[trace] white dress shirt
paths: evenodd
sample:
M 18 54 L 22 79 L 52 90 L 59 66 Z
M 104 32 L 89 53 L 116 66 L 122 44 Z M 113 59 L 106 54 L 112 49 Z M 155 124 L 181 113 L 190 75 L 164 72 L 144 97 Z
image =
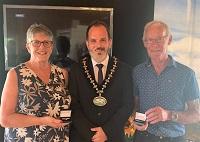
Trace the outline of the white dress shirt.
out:
M 97 66 L 95 65 L 98 64 L 103 64 L 102 70 L 103 74 L 103 79 L 105 79 L 106 71 L 107 71 L 107 67 L 109 59 L 109 57 L 107 54 L 107 58 L 106 56 L 105 60 L 102 60 L 104 61 L 97 63 L 99 62 L 97 62 L 92 58 L 91 58 L 93 66 L 95 78 L 95 79 L 98 83 L 98 70 L 99 70 Z

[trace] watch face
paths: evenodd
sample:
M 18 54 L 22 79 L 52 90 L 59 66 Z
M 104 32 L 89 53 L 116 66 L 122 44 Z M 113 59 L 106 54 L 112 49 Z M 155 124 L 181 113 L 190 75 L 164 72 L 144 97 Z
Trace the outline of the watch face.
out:
M 177 121 L 178 119 L 178 114 L 176 112 L 172 112 L 172 119 L 173 121 Z

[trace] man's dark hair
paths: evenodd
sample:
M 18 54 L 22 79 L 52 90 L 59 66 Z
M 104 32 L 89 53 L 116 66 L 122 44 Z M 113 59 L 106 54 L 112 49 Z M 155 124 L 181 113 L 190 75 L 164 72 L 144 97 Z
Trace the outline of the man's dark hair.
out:
M 86 35 L 86 40 L 88 40 L 88 36 L 89 30 L 93 27 L 104 26 L 105 27 L 109 38 L 111 38 L 110 33 L 110 32 L 109 28 L 105 22 L 98 20 L 96 20 L 91 23 L 90 24 L 87 28 Z

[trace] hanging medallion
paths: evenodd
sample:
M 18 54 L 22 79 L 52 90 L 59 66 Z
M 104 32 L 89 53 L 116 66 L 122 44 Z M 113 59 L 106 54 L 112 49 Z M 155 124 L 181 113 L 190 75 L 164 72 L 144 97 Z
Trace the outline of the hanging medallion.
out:
M 102 95 L 98 95 L 100 96 L 94 97 L 93 102 L 96 106 L 104 106 L 108 103 L 107 102 L 106 98 L 101 96 Z

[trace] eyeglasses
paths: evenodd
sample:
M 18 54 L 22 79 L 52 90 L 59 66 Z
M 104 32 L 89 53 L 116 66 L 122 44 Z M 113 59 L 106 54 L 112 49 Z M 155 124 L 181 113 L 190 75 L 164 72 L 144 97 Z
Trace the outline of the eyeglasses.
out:
M 34 40 L 33 40 L 29 43 L 33 44 L 31 45 L 35 47 L 40 47 L 42 43 L 43 45 L 43 46 L 47 48 L 51 46 L 52 46 L 53 42 L 54 41 L 50 41 L 46 40 L 41 42 L 42 41 Z
M 146 44 L 160 44 L 164 43 L 165 39 L 169 36 L 167 35 L 154 39 L 148 38 L 150 39 L 145 39 L 142 41 Z

